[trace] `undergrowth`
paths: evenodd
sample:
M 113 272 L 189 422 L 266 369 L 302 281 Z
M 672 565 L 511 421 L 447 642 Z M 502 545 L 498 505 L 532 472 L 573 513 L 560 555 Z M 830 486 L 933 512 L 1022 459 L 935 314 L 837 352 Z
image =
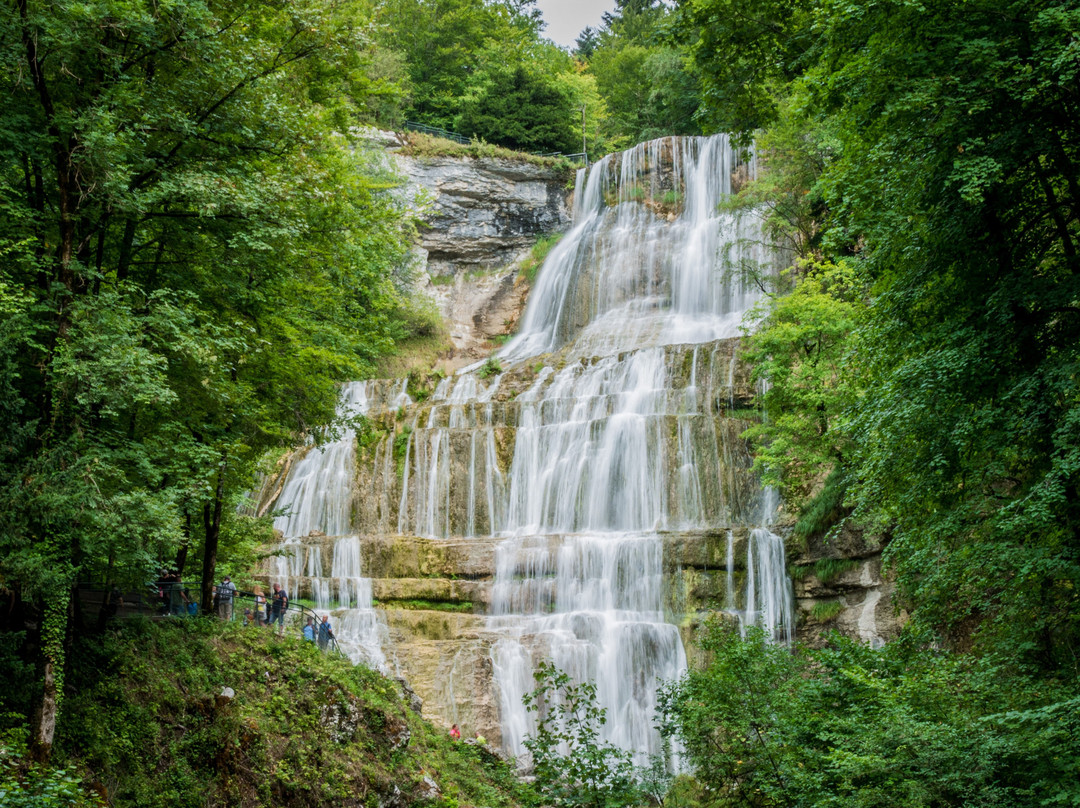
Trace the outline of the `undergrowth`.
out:
M 512 806 L 530 802 L 530 789 L 515 778 L 512 768 L 485 751 L 456 742 L 407 708 L 397 684 L 372 670 L 321 652 L 313 644 L 207 618 L 153 623 L 134 619 L 103 635 L 77 638 L 70 659 L 67 691 L 54 750 L 54 767 L 80 777 L 91 793 L 100 795 L 110 806 L 148 808 L 291 806 L 380 806 L 398 794 L 394 804 L 452 808 L 462 805 Z M 0 695 L 0 732 L 11 732 L 23 714 L 10 712 L 9 699 Z M 441 797 L 426 793 L 425 776 L 438 783 Z M 219 698 L 225 687 L 235 691 L 232 699 Z
M 840 469 L 834 469 L 825 480 L 822 490 L 803 507 L 793 530 L 795 536 L 805 544 L 811 539 L 825 535 L 828 531 L 841 523 L 843 519 L 849 515 L 850 511 L 844 504 L 847 488 L 847 478 Z
M 400 150 L 402 154 L 417 157 L 457 157 L 480 158 L 498 158 L 558 169 L 566 172 L 572 177 L 577 169 L 575 165 L 564 157 L 545 157 L 517 151 L 478 140 L 465 144 L 419 132 L 407 132 L 408 143 Z

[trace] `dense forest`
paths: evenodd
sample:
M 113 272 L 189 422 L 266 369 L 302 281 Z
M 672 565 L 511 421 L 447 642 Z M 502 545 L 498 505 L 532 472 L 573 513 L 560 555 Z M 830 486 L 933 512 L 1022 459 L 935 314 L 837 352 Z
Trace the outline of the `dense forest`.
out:
M 645 804 L 785 806 L 1080 806 L 1080 4 L 1074 0 L 885 0 L 861 3 L 833 0 L 619 0 L 599 29 L 585 28 L 571 53 L 544 39 L 542 18 L 529 0 L 171 0 L 10 0 L 0 7 L 0 416 L 0 669 L 15 686 L 0 694 L 0 797 L 16 805 L 99 804 L 64 768 L 96 710 L 68 684 L 93 682 L 85 654 L 107 667 L 127 639 L 93 637 L 71 605 L 78 580 L 141 580 L 164 564 L 202 572 L 204 605 L 221 570 L 249 568 L 272 528 L 240 507 L 272 450 L 292 445 L 333 416 L 338 382 L 367 376 L 404 341 L 439 330 L 438 315 L 413 293 L 412 217 L 395 191 L 401 178 L 363 139 L 362 127 L 400 128 L 407 119 L 522 151 L 603 154 L 653 137 L 729 131 L 756 152 L 760 171 L 731 204 L 765 214 L 769 239 L 794 257 L 780 277 L 757 277 L 771 292 L 743 354 L 770 385 L 761 402 L 767 417 L 751 429 L 757 468 L 799 516 L 795 536 L 827 538 L 843 527 L 881 535 L 908 621 L 901 639 L 878 651 L 836 638 L 822 650 L 790 649 L 712 625 L 704 645 L 710 663 L 665 689 L 663 729 L 682 751 L 684 773 L 635 778 L 585 734 L 596 789 L 568 789 L 553 765 L 549 790 L 498 786 L 498 801 L 604 805 Z M 462 801 L 496 799 L 463 786 Z M 399 714 L 384 694 L 378 710 Z

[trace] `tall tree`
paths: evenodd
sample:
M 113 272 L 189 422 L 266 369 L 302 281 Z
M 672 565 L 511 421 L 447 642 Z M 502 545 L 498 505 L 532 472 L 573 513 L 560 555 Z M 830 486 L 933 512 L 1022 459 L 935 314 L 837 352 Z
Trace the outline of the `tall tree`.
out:
M 167 4 L 15 1 L 0 8 L 0 49 L 6 103 L 0 113 L 0 303 L 6 315 L 0 333 L 4 418 L 0 440 L 0 572 L 41 614 L 39 635 L 32 637 L 42 683 L 34 739 L 38 756 L 47 758 L 63 692 L 64 648 L 75 610 L 72 585 L 97 566 L 112 575 L 145 573 L 197 535 L 203 542 L 203 602 L 207 603 L 224 516 L 236 491 L 248 484 L 251 457 L 333 414 L 335 378 L 357 374 L 394 336 L 397 296 L 389 273 L 405 251 L 401 219 L 382 179 L 348 136 L 368 90 L 362 8 L 354 2 L 244 3 L 185 0 Z

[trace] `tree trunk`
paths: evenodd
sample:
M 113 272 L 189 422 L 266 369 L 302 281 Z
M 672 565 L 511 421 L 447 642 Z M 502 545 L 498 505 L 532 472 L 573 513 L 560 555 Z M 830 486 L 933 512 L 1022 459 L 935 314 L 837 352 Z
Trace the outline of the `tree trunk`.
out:
M 203 511 L 205 535 L 201 590 L 203 614 L 213 613 L 213 591 L 215 578 L 216 560 L 223 504 L 224 478 L 227 454 L 223 451 L 219 468 L 214 500 L 204 505 Z
M 40 763 L 48 763 L 51 757 L 57 721 L 61 707 L 67 638 L 71 600 L 71 590 L 64 586 L 60 591 L 42 602 L 38 667 L 42 686 L 40 698 L 33 711 L 32 721 L 31 756 Z

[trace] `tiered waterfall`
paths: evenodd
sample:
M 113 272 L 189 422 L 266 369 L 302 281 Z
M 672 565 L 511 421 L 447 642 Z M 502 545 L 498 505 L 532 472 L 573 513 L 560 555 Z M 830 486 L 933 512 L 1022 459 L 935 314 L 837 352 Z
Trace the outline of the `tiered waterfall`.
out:
M 414 405 L 404 381 L 348 386 L 342 400 L 372 419 L 354 471 L 352 442 L 318 454 L 325 467 L 306 468 L 314 450 L 291 472 L 277 505 L 295 511 L 281 526 L 287 537 L 303 537 L 313 529 L 335 538 L 332 574 L 320 554 L 330 538 L 288 539 L 296 546 L 278 571 L 317 594 L 359 578 L 360 555 L 392 577 L 407 536 L 433 558 L 469 558 L 449 573 L 432 561 L 416 561 L 416 587 L 447 601 L 465 598 L 485 618 L 433 638 L 446 657 L 435 682 L 413 683 L 427 700 L 424 712 L 496 733 L 506 751 L 519 756 L 535 717 L 521 706 L 537 662 L 545 657 L 576 678 L 593 680 L 607 714 L 606 737 L 643 759 L 661 749 L 654 723 L 657 686 L 686 669 L 683 633 L 699 616 L 687 605 L 704 591 L 713 606 L 786 640 L 791 634 L 792 608 L 782 541 L 768 529 L 776 510 L 775 496 L 757 483 L 742 434 L 753 415 L 753 389 L 735 354 L 739 333 L 761 293 L 755 277 L 773 270 L 755 215 L 721 212 L 724 199 L 754 171 L 722 137 L 661 139 L 609 157 L 578 174 L 573 225 L 540 269 L 519 333 L 493 361 L 446 379 Z M 398 629 L 385 635 L 380 651 L 407 677 L 419 666 Z M 466 654 L 483 658 L 463 686 Z M 377 645 L 378 632 L 367 628 L 355 646 Z M 356 567 L 337 562 L 358 545 Z M 485 726 L 482 689 L 487 688 L 491 726 Z M 369 592 L 358 582 L 350 603 Z

